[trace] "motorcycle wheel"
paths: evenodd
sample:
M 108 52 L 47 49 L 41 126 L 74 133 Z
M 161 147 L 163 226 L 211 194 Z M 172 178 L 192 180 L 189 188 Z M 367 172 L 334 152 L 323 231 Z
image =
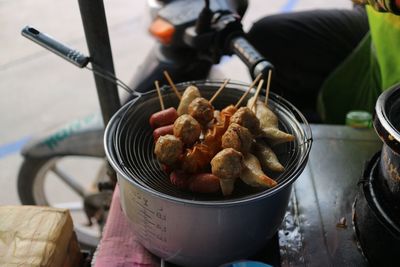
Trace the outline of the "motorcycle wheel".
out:
M 92 196 L 96 194 L 100 194 L 97 189 L 97 183 L 105 180 L 106 174 L 106 164 L 104 159 L 87 157 L 66 156 L 62 157 L 53 157 L 40 159 L 30 158 L 25 158 L 20 168 L 17 183 L 18 194 L 22 204 L 27 205 L 49 206 L 69 209 L 74 223 L 74 227 L 79 243 L 83 249 L 94 249 L 98 245 L 100 238 L 103 225 L 90 219 L 84 207 L 84 203 L 88 196 Z M 76 178 L 83 175 L 92 177 L 93 179 L 84 178 L 86 179 Z M 89 227 L 89 219 L 93 223 Z M 83 167 L 89 170 L 82 170 Z

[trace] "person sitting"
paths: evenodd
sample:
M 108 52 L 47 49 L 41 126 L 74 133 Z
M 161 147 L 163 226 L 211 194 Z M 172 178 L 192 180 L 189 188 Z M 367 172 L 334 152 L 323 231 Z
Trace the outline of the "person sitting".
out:
M 340 9 L 316 10 L 278 14 L 265 17 L 255 23 L 248 33 L 249 40 L 260 52 L 266 59 L 273 63 L 275 67 L 271 84 L 271 90 L 279 94 L 290 101 L 304 113 L 310 122 L 319 122 L 337 124 L 345 124 L 346 114 L 353 110 L 365 110 L 372 114 L 377 99 L 381 92 L 400 82 L 400 54 L 396 51 L 400 46 L 400 0 L 353 0 L 355 6 L 350 10 Z

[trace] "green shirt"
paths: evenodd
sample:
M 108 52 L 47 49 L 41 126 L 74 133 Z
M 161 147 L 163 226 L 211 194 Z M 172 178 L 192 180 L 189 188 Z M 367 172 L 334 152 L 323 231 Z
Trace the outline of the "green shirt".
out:
M 364 110 L 373 113 L 376 101 L 381 92 L 400 82 L 400 54 L 397 50 L 400 46 L 400 16 L 395 14 L 400 14 L 399 10 L 395 8 L 394 1 L 384 0 L 378 1 L 368 0 L 367 12 L 370 26 L 370 31 L 348 57 L 326 80 L 322 86 L 318 100 L 318 110 L 324 122 L 336 124 L 344 124 L 347 113 L 352 110 Z

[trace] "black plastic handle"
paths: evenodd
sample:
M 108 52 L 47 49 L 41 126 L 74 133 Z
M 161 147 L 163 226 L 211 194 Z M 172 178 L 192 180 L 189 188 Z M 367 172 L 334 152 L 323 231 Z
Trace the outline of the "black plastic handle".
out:
M 25 37 L 31 40 L 45 48 L 58 55 L 64 59 L 77 66 L 81 68 L 85 67 L 89 62 L 89 57 L 88 57 L 76 50 L 72 49 L 57 41 L 53 38 L 45 34 L 30 26 L 26 26 L 22 31 L 21 34 Z
M 273 69 L 273 65 L 262 56 L 243 36 L 239 36 L 232 39 L 230 45 L 231 43 L 231 51 L 239 57 L 246 65 L 249 69 L 253 79 L 261 73 L 265 79 L 268 77 L 268 72 Z

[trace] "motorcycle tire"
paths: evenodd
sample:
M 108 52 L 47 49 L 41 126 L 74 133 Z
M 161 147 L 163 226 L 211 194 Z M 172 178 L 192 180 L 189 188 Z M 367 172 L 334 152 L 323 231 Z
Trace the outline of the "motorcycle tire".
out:
M 29 158 L 25 158 L 21 166 L 18 174 L 17 185 L 18 194 L 21 202 L 24 205 L 30 205 L 45 204 L 43 203 L 39 203 L 35 200 L 33 187 L 38 173 L 40 173 L 43 169 L 49 162 L 53 160 L 53 158 L 35 159 Z
M 25 157 L 18 174 L 17 183 L 17 189 L 20 200 L 23 205 L 52 206 L 48 200 L 45 191 L 45 179 L 54 164 L 66 157 L 31 158 Z M 74 221 L 75 232 L 82 249 L 92 250 L 97 247 L 100 239 L 100 232 L 98 237 L 91 232 L 77 226 Z M 82 197 L 82 204 L 84 200 Z

